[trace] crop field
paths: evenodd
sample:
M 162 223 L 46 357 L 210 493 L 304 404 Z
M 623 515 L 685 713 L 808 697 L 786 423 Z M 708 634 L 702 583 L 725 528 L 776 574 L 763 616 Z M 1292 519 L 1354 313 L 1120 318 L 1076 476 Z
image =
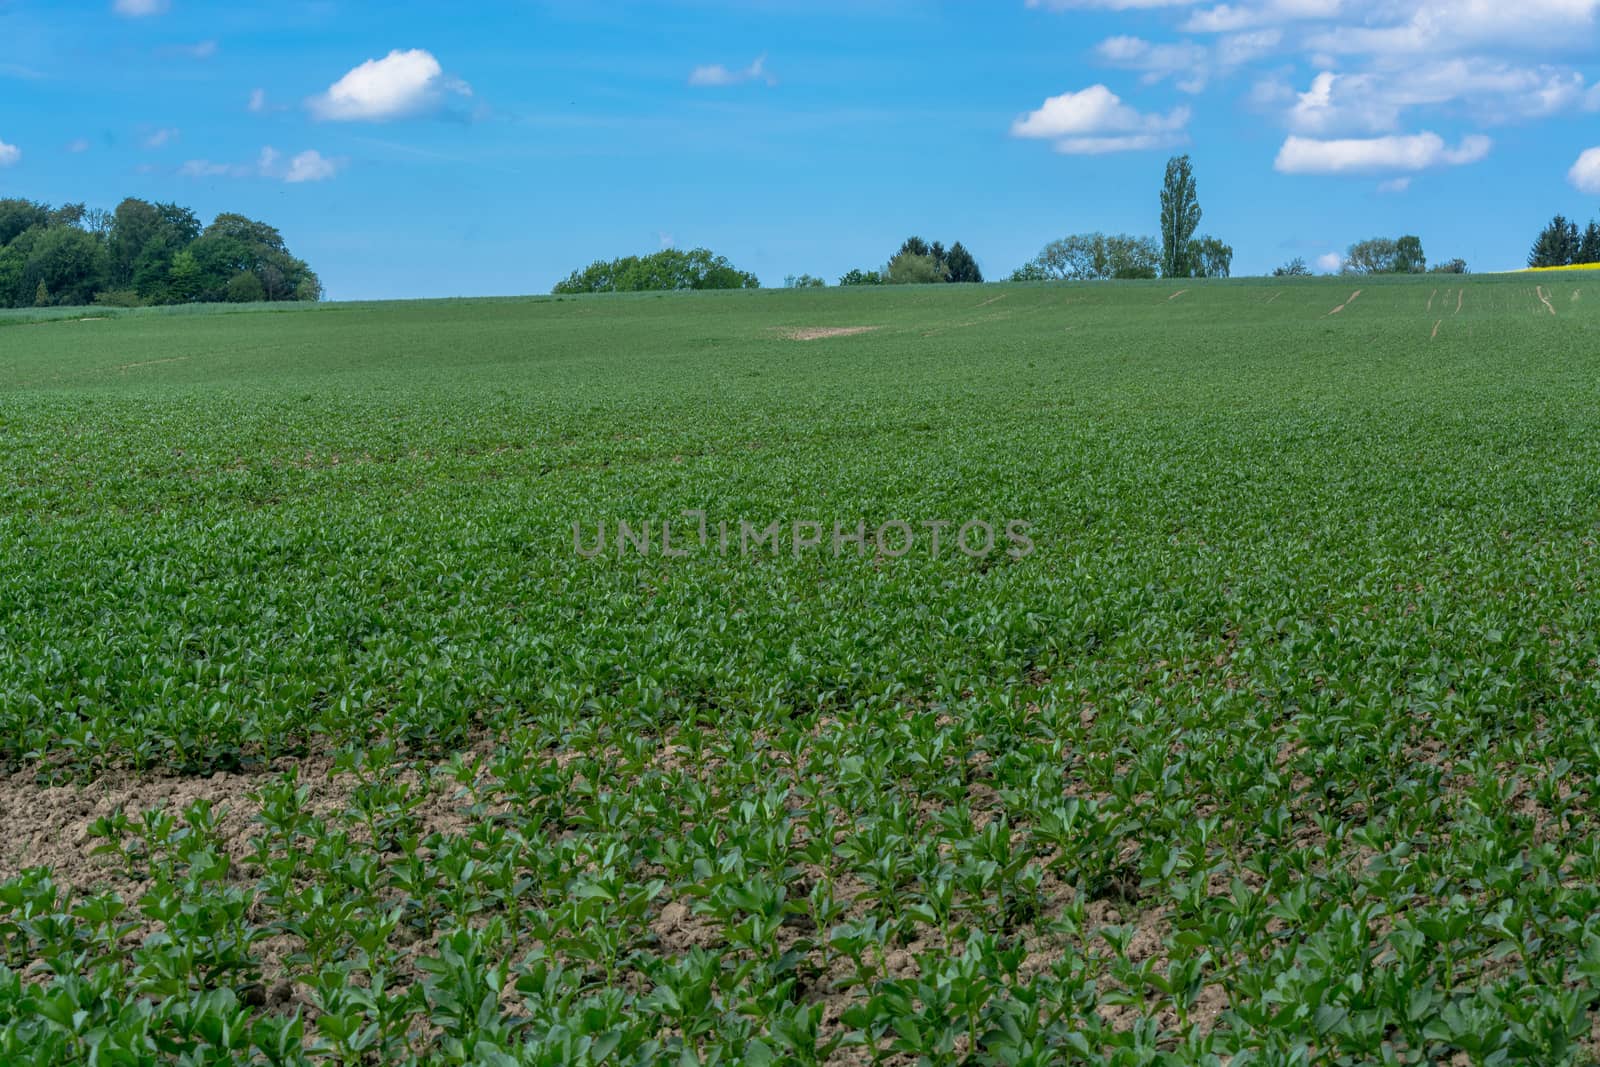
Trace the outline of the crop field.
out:
M 0 316 L 0 1063 L 1193 1065 L 1594 1064 L 1600 1046 L 1600 463 L 1600 288 L 1591 274 L 1496 277 L 917 287 Z

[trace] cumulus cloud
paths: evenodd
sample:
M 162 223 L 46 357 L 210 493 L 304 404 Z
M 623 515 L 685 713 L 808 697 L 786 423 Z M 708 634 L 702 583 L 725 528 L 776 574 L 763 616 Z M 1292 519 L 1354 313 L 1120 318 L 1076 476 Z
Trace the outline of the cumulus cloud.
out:
M 753 82 L 759 82 L 771 87 L 777 86 L 777 80 L 766 68 L 766 55 L 757 57 L 748 67 L 738 70 L 732 70 L 720 64 L 715 64 L 696 67 L 689 75 L 688 84 L 695 87 L 724 87 Z
M 223 177 L 239 179 L 254 178 L 276 180 L 294 184 L 327 180 L 335 176 L 345 165 L 343 160 L 325 157 L 315 150 L 306 150 L 285 161 L 281 153 L 271 145 L 262 149 L 253 163 L 236 163 L 218 162 L 202 159 L 189 160 L 179 168 L 179 174 L 189 177 Z
M 1179 107 L 1165 115 L 1140 112 L 1126 104 L 1102 83 L 1085 89 L 1048 98 L 1040 108 L 1014 120 L 1011 132 L 1015 137 L 1051 140 L 1058 151 L 1069 154 L 1093 154 L 1154 149 L 1181 140 L 1191 114 L 1187 107 Z
M 1325 273 L 1335 273 L 1343 269 L 1345 261 L 1343 255 L 1337 252 L 1331 252 L 1318 257 L 1316 264 L 1319 270 Z
M 362 121 L 381 122 L 438 111 L 450 95 L 471 96 L 471 88 L 464 81 L 447 76 L 437 59 L 426 50 L 415 49 L 407 51 L 393 50 L 384 59 L 370 59 L 348 72 L 325 92 L 311 99 L 308 104 L 314 116 L 326 121 Z
M 1591 195 L 1600 195 L 1600 146 L 1584 151 L 1568 173 L 1569 180 L 1578 190 Z
M 1142 72 L 1146 85 L 1172 77 L 1180 90 L 1187 93 L 1200 93 L 1214 76 L 1227 73 L 1264 55 L 1269 54 L 1280 44 L 1282 36 L 1279 30 L 1263 30 L 1257 32 L 1223 36 L 1214 43 L 1201 44 L 1188 40 L 1170 43 L 1154 43 L 1136 36 L 1120 36 L 1107 39 L 1097 46 L 1096 55 L 1106 65 Z
M 1244 71 L 1255 86 L 1246 96 L 1253 108 L 1278 120 L 1296 139 L 1287 144 L 1286 165 L 1330 165 L 1346 155 L 1341 138 L 1372 142 L 1349 155 L 1377 166 L 1400 166 L 1420 157 L 1430 166 L 1456 163 L 1454 148 L 1403 135 L 1444 121 L 1480 128 L 1600 109 L 1600 89 L 1577 57 L 1591 51 L 1600 27 L 1600 0 L 1261 0 L 1027 0 L 1028 6 L 1070 18 L 1083 11 L 1141 12 L 1138 35 L 1123 33 L 1102 40 L 1091 55 L 1098 65 L 1136 72 L 1144 84 L 1166 82 L 1190 94 Z M 1149 129 L 1077 135 L 1084 151 L 1143 146 L 1155 138 Z M 1288 72 L 1309 67 L 1309 84 Z M 1336 144 L 1324 151 L 1317 142 Z
M 0 140 L 0 168 L 9 167 L 20 161 L 22 154 L 20 149 L 16 146 Z
M 168 0 L 114 0 L 113 9 L 117 14 L 126 17 L 148 17 L 163 14 L 168 10 L 169 6 Z
M 1322 140 L 1290 135 L 1282 146 L 1275 162 L 1275 170 L 1285 174 L 1335 174 L 1383 171 L 1419 171 L 1435 167 L 1470 164 L 1486 158 L 1492 146 L 1491 139 L 1481 135 L 1468 136 L 1453 149 L 1436 133 L 1424 133 L 1363 139 Z

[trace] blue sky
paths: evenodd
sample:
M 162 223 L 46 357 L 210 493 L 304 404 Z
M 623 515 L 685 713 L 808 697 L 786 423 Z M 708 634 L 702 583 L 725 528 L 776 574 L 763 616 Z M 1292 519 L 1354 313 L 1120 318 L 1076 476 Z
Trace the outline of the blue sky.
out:
M 1294 256 L 1333 267 L 1339 250 L 1362 237 L 1419 233 L 1433 260 L 1462 256 L 1478 271 L 1519 267 L 1537 231 L 1555 211 L 1586 219 L 1599 213 L 1600 98 L 1600 0 L 772 0 L 410 2 L 127 0 L 0 0 L 0 195 L 113 207 L 124 195 L 181 202 L 204 217 L 235 210 L 276 224 L 337 299 L 538 293 L 589 260 L 674 246 L 708 246 L 776 286 L 790 272 L 828 276 L 882 263 L 908 234 L 968 245 L 991 278 L 1004 276 L 1056 236 L 1092 230 L 1154 233 L 1162 165 L 1176 151 L 1194 156 L 1205 215 L 1202 228 L 1236 247 L 1235 273 L 1262 273 Z

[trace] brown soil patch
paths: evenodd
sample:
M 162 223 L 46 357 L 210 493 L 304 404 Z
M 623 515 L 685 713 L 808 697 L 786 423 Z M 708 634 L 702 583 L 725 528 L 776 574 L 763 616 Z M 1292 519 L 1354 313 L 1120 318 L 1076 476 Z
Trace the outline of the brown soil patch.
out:
M 883 328 L 878 326 L 863 326 L 861 327 L 825 327 L 785 328 L 780 331 L 787 339 L 795 341 L 809 341 L 857 335 L 875 331 Z
M 1185 289 L 1173 294 L 1167 298 L 1168 302 L 1171 302 L 1186 294 L 1189 290 Z
M 1436 322 L 1431 335 L 1430 340 L 1437 338 L 1440 328 L 1442 325 L 1442 319 Z
M 1552 316 L 1556 316 L 1557 314 L 1555 307 L 1541 286 L 1537 286 L 1536 291 L 1540 300 Z
M 1362 290 L 1357 290 L 1348 298 L 1346 302 L 1331 310 L 1328 314 L 1329 316 L 1342 313 L 1347 307 L 1354 303 L 1357 298 L 1361 295 Z

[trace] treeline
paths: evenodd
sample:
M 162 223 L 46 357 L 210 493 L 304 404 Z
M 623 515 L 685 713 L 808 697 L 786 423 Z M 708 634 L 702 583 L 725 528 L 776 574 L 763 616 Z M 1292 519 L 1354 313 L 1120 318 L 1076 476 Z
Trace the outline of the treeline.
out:
M 554 294 L 688 290 L 738 289 L 757 289 L 761 286 L 755 275 L 737 269 L 725 258 L 702 248 L 685 251 L 669 248 L 647 256 L 630 256 L 608 261 L 598 261 L 573 273 L 553 288 Z
M 237 214 L 220 214 L 205 228 L 192 210 L 178 205 L 129 198 L 109 212 L 74 203 L 56 207 L 21 199 L 0 199 L 0 306 L 15 308 L 98 304 L 125 307 L 205 302 L 317 301 L 323 295 L 320 280 L 305 262 L 290 254 L 278 229 Z
M 1464 275 L 1470 272 L 1466 261 L 1458 258 L 1439 263 L 1430 268 L 1421 239 L 1412 234 L 1395 239 L 1380 237 L 1358 242 L 1350 246 L 1340 266 L 1340 273 L 1348 275 L 1417 274 L 1427 273 Z M 1309 276 L 1313 273 L 1302 258 L 1297 257 L 1273 272 L 1276 277 Z
M 1539 235 L 1530 254 L 1527 265 L 1532 268 L 1547 268 L 1586 265 L 1600 263 L 1600 222 L 1591 221 L 1581 235 L 1577 223 L 1557 214 Z
M 1213 236 L 1197 236 L 1203 215 L 1191 159 L 1186 155 L 1169 159 L 1160 195 L 1160 238 L 1122 234 L 1110 236 L 1099 233 L 1074 235 L 1049 243 L 1035 258 L 1012 273 L 1012 281 L 1184 278 L 1225 278 L 1230 276 L 1234 249 Z
M 928 243 L 919 236 L 912 236 L 905 241 L 884 267 L 871 270 L 853 269 L 838 280 L 840 286 L 958 283 L 981 284 L 984 278 L 976 260 L 958 239 L 947 250 L 941 242 Z

